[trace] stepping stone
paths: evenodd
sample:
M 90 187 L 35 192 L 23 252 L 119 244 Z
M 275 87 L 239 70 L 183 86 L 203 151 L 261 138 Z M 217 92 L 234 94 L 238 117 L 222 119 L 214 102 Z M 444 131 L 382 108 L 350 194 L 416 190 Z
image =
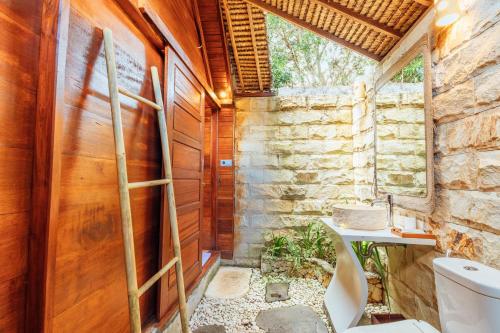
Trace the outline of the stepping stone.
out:
M 281 282 L 283 283 L 267 283 L 266 286 L 266 290 L 265 301 L 269 303 L 271 302 L 280 301 L 284 301 L 290 299 L 290 298 L 288 294 L 289 287 L 289 283 L 285 282 Z
M 249 290 L 251 272 L 252 272 L 250 268 L 224 266 L 220 268 L 209 285 L 205 294 L 207 297 L 227 299 L 243 297 Z
M 268 333 L 328 333 L 326 325 L 312 308 L 301 305 L 297 305 L 289 307 L 284 307 L 260 311 L 256 319 L 257 325 Z
M 226 331 L 224 326 L 218 325 L 205 325 L 207 326 L 202 326 L 193 331 L 193 333 L 225 333 Z

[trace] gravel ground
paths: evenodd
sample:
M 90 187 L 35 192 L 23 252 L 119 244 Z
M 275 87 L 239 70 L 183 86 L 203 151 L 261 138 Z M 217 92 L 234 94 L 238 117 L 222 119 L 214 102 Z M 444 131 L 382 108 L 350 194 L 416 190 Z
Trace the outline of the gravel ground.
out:
M 258 269 L 252 269 L 252 274 L 250 282 L 250 289 L 246 296 L 235 299 L 223 299 L 204 297 L 198 306 L 190 321 L 190 325 L 192 330 L 205 325 L 225 325 L 227 333 L 231 333 L 252 332 L 256 333 L 265 332 L 258 327 L 255 323 L 255 319 L 260 310 L 262 310 L 299 304 L 309 306 L 317 312 L 327 326 L 329 333 L 333 331 L 323 310 L 323 301 L 325 289 L 318 281 L 309 279 L 289 278 L 272 278 L 263 277 Z M 265 287 L 267 282 L 278 282 L 281 281 L 290 281 L 289 294 L 290 300 L 270 303 L 265 302 Z M 367 312 L 382 312 L 384 309 L 379 306 L 367 306 Z

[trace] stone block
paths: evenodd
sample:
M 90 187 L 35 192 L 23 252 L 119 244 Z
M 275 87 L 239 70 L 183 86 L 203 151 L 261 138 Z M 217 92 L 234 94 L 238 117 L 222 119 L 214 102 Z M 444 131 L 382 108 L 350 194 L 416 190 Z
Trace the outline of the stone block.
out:
M 294 154 L 296 155 L 284 156 L 280 156 L 279 160 L 279 164 L 280 168 L 296 170 L 294 169 L 306 169 L 310 161 L 310 157 L 307 155 L 300 155 Z
M 495 192 L 486 192 L 455 190 L 440 190 L 437 194 L 436 211 L 433 217 L 446 221 L 451 221 L 460 224 L 473 224 L 478 228 L 484 230 L 493 230 L 500 231 L 500 195 Z
M 425 156 L 399 155 L 387 155 L 377 154 L 377 168 L 381 170 L 391 170 L 414 171 L 414 172 L 421 171 L 426 171 L 426 161 Z
M 500 44 L 496 42 L 496 37 L 500 35 L 500 25 L 496 24 L 465 43 L 454 52 L 434 66 L 435 74 L 436 78 L 435 83 L 436 88 L 443 88 L 463 82 L 489 65 L 496 63 L 500 55 Z
M 319 183 L 320 179 L 319 178 L 319 171 L 307 170 L 305 171 L 298 171 L 296 172 L 294 182 L 298 184 L 312 184 Z
M 337 105 L 339 98 L 339 96 L 308 96 L 307 99 L 308 104 L 310 109 L 315 110 L 328 110 L 335 109 Z
M 319 180 L 320 180 L 322 184 L 337 185 L 341 185 L 352 184 L 353 182 L 353 173 L 349 170 L 325 170 L 319 174 Z
M 377 124 L 391 124 L 402 123 L 415 124 L 419 123 L 423 124 L 425 120 L 425 114 L 423 108 L 405 107 L 403 108 L 392 108 L 380 110 L 377 111 Z
M 290 183 L 293 181 L 294 177 L 294 172 L 290 170 L 280 170 L 282 169 L 272 170 L 268 169 L 263 171 L 263 183 L 271 183 L 275 184 L 280 183 Z
M 307 106 L 307 101 L 305 96 L 282 96 L 278 98 L 279 102 L 278 103 L 280 112 L 281 111 L 287 111 L 291 110 L 295 111 L 302 110 L 306 110 Z
M 272 302 L 281 301 L 285 301 L 291 298 L 288 294 L 289 284 L 288 282 L 281 282 L 279 283 L 268 283 L 266 284 L 266 288 L 265 301 L 270 303 Z
M 479 161 L 478 166 L 479 171 L 478 180 L 478 186 L 480 190 L 485 191 L 493 191 L 500 192 L 500 150 L 495 151 L 491 151 L 479 152 L 477 155 Z
M 269 213 L 291 213 L 294 207 L 293 201 L 289 200 L 271 199 L 267 200 L 266 199 L 263 203 L 264 210 Z
M 254 97 L 252 98 L 251 99 L 251 106 L 250 111 L 255 112 L 268 112 L 277 111 L 279 108 L 279 104 L 280 98 L 276 97 Z
M 483 109 L 490 107 L 494 103 L 496 106 L 500 100 L 500 65 L 494 65 L 496 66 L 491 66 L 484 72 L 474 78 L 474 89 L 477 106 Z M 499 52 L 499 58 L 500 56 L 500 50 Z
M 448 154 L 468 148 L 485 149 L 500 147 L 500 107 L 484 112 L 477 115 L 458 120 L 450 123 L 446 123 L 438 126 L 437 131 L 436 147 L 437 151 L 444 154 Z
M 297 214 L 321 214 L 323 211 L 323 202 L 320 200 L 303 200 L 301 201 L 296 201 L 293 208 L 293 212 Z
M 459 154 L 444 156 L 438 160 L 435 168 L 436 182 L 444 188 L 451 189 L 473 189 L 477 188 L 478 176 L 478 163 L 475 154 L 467 153 Z
M 307 126 L 304 125 L 300 126 L 293 125 L 291 126 L 281 126 L 278 128 L 280 129 L 275 131 L 275 134 L 279 140 L 290 140 L 307 139 L 308 137 L 308 130 Z
M 297 156 L 302 156 L 310 163 L 306 164 L 309 167 L 307 168 L 319 170 L 326 169 L 334 169 L 351 170 L 353 166 L 353 161 L 352 157 L 348 154 L 344 154 L 340 155 L 294 155 Z
M 257 154 L 259 155 L 255 155 L 251 156 L 251 165 L 256 168 L 262 167 L 273 168 L 277 168 L 278 166 L 278 156 L 276 155 L 265 155 Z
M 433 98 L 433 106 L 434 110 L 433 115 L 434 119 L 439 122 L 445 122 L 457 119 L 474 112 L 473 108 L 475 103 L 474 98 L 474 88 L 472 79 L 453 87 L 449 90 L 438 95 Z

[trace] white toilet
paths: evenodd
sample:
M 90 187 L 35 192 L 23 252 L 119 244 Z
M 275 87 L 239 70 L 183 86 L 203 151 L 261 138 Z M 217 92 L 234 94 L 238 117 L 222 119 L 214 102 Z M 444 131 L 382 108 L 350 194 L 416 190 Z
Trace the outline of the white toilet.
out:
M 442 333 L 500 333 L 500 271 L 482 264 L 468 260 L 455 258 L 437 258 L 433 262 L 440 320 Z M 369 326 L 362 326 L 349 329 L 343 333 L 440 333 L 425 321 L 409 320 L 399 322 Z

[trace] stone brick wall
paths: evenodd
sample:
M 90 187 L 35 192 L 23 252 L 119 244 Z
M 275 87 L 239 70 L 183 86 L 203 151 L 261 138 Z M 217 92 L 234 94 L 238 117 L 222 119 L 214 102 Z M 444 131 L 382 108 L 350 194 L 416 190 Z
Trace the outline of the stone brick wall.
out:
M 438 236 L 438 245 L 435 251 L 426 247 L 409 247 L 405 249 L 391 249 L 389 255 L 392 299 L 397 308 L 409 317 L 426 320 L 439 329 L 439 322 L 432 264 L 434 257 L 442 255 L 448 249 L 455 251 L 458 255 L 483 262 L 500 269 L 500 39 L 500 2 L 493 0 L 469 0 L 461 2 L 466 10 L 458 22 L 449 28 L 433 34 L 434 45 L 433 56 L 433 113 L 435 124 L 435 151 L 436 207 L 434 213 L 428 216 L 409 211 L 400 211 L 404 215 L 415 215 Z
M 287 229 L 307 224 L 330 212 L 332 204 L 355 200 L 352 158 L 353 149 L 351 88 L 341 88 L 338 95 L 311 97 L 298 96 L 292 97 L 243 98 L 236 100 L 236 149 L 235 156 L 236 178 L 235 240 L 234 263 L 242 265 L 258 265 L 264 238 L 269 231 L 286 232 Z

